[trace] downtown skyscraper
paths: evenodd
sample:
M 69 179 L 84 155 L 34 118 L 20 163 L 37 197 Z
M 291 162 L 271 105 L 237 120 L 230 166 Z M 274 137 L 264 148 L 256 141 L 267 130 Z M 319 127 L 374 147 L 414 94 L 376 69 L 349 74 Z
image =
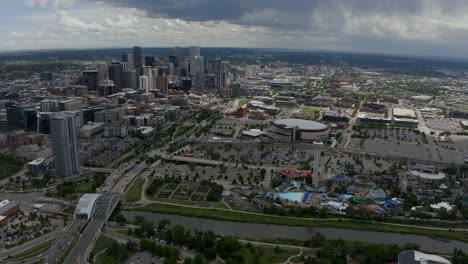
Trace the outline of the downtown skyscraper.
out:
M 192 46 L 190 47 L 189 48 L 189 62 L 190 68 L 189 73 L 193 75 L 194 73 L 195 75 L 195 58 L 198 56 L 200 56 L 200 47 L 196 46 Z
M 141 47 L 137 46 L 136 45 L 133 49 L 133 50 L 134 68 L 137 69 L 141 68 L 143 65 L 142 58 Z
M 50 123 L 51 137 L 55 168 L 57 175 L 64 177 L 70 177 L 79 175 L 81 171 L 78 152 L 77 137 L 76 133 L 75 116 L 72 114 L 60 112 L 62 113 L 55 113 L 51 116 Z

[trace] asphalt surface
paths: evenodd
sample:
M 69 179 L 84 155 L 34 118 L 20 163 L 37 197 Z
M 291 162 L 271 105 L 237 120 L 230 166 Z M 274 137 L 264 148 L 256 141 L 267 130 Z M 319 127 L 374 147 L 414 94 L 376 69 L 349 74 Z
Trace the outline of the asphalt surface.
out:
M 112 193 L 117 193 L 122 195 L 125 191 L 126 186 L 130 183 L 131 183 L 134 178 L 143 171 L 144 168 L 148 167 L 145 162 L 136 165 L 127 173 L 115 184 L 111 190 Z
M 125 264 L 137 264 L 135 263 L 142 264 L 163 264 L 165 259 L 161 257 L 155 256 L 150 253 L 146 252 L 142 251 L 144 252 L 140 252 L 131 257 L 128 261 L 125 262 Z
M 83 228 L 86 223 L 86 220 L 74 220 L 71 224 L 67 230 L 51 248 L 47 253 L 46 256 L 45 264 L 49 264 L 56 263 L 63 255 L 67 247 L 72 243 L 75 238 L 79 233 L 80 229 Z
M 100 217 L 98 217 L 91 220 L 87 227 L 75 245 L 64 263 L 67 264 L 74 264 L 77 260 L 79 264 L 80 263 L 87 263 L 85 257 L 85 253 L 95 237 L 99 230 L 105 223 L 107 219 Z
M 9 256 L 17 254 L 23 251 L 36 246 L 43 243 L 47 241 L 55 238 L 62 234 L 62 232 L 65 230 L 61 229 L 49 233 L 39 237 L 33 240 L 17 246 L 10 249 L 6 249 L 6 250 L 0 253 L 0 259 L 4 259 L 8 257 Z
M 119 200 L 117 199 L 113 199 L 108 207 L 106 203 L 101 207 L 96 209 L 97 211 L 95 216 L 91 220 L 77 242 L 68 256 L 65 261 L 65 264 L 73 264 L 77 262 L 83 264 L 87 263 L 86 257 L 88 248 L 93 244 L 93 240 L 107 221 L 108 208 L 114 209 L 117 204 Z

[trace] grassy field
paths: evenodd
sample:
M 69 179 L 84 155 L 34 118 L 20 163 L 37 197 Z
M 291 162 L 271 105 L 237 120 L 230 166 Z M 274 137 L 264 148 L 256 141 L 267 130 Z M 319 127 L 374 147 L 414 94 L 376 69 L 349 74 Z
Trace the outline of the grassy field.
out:
M 239 222 L 256 223 L 273 224 L 295 226 L 306 226 L 315 227 L 317 222 L 315 219 L 299 218 L 288 218 L 270 215 L 257 215 L 240 212 L 236 212 L 227 210 L 217 210 L 197 208 L 192 208 L 174 205 L 157 204 L 153 203 L 134 210 L 148 211 L 164 213 L 222 220 Z M 468 242 L 468 233 L 451 231 L 433 230 L 422 227 L 413 227 L 399 226 L 383 223 L 373 223 L 361 221 L 349 220 L 332 220 L 320 219 L 318 222 L 320 227 L 330 227 L 372 231 L 425 235 L 436 239 L 447 240 L 451 239 Z
M 139 200 L 143 191 L 142 189 L 145 181 L 144 179 L 138 178 L 132 185 L 128 190 L 125 197 L 127 202 L 135 202 Z
M 107 255 L 101 254 L 96 259 L 96 264 L 118 264 L 125 263 L 126 259 L 125 261 L 120 261 L 116 260 L 114 256 Z M 136 252 L 130 251 L 126 251 L 126 254 L 128 254 L 128 256 L 127 260 L 135 254 L 136 254 Z
M 452 106 L 464 108 L 468 108 L 468 104 L 455 104 Z
M 13 255 L 9 257 L 9 260 L 17 259 L 21 259 L 27 257 L 33 256 L 48 249 L 52 246 L 55 241 L 55 238 L 54 238 L 35 246 L 28 249 L 24 251 L 17 254 Z
M 300 111 L 301 113 L 310 114 L 318 112 L 320 112 L 320 109 L 318 108 L 308 107 L 304 107 L 306 108 L 302 108 Z
M 95 255 L 100 252 L 109 247 L 115 240 L 106 236 L 102 235 L 100 235 L 97 240 L 92 250 L 92 253 Z
M 14 156 L 6 154 L 0 153 L 0 169 L 1 167 L 0 174 L 0 179 L 3 179 L 13 175 L 18 172 L 23 168 L 24 162 L 23 160 L 19 159 Z
M 290 260 L 292 263 L 302 263 L 301 258 L 300 256 L 296 256 L 294 257 Z
M 124 263 L 136 253 L 136 251 L 130 250 L 123 244 L 119 243 L 119 247 L 118 251 L 121 256 L 116 256 L 111 253 L 107 250 L 100 254 L 96 257 L 96 264 L 119 264 Z M 104 236 L 100 236 L 101 241 L 97 241 L 100 245 L 96 244 L 95 248 L 93 248 L 93 253 L 96 249 L 96 254 L 110 247 L 115 241 L 115 240 Z M 97 250 L 96 246 L 98 247 Z
M 221 202 L 210 202 L 204 201 L 206 202 L 199 201 L 187 200 L 167 199 L 151 198 L 150 200 L 161 202 L 173 203 L 176 204 L 193 206 L 211 208 L 230 209 L 223 203 Z
M 262 264 L 281 263 L 285 262 L 288 258 L 299 253 L 298 251 L 286 250 L 283 249 L 279 250 L 275 250 L 274 248 L 260 247 L 253 247 L 249 249 L 244 245 L 238 252 L 233 255 L 238 255 L 243 256 L 246 264 Z
M 74 188 L 75 193 L 83 193 L 94 192 L 93 186 L 93 182 L 91 179 L 89 182 L 77 184 Z
M 247 104 L 248 102 L 248 100 L 247 100 L 241 99 L 243 100 L 239 100 L 239 107 L 241 107 Z

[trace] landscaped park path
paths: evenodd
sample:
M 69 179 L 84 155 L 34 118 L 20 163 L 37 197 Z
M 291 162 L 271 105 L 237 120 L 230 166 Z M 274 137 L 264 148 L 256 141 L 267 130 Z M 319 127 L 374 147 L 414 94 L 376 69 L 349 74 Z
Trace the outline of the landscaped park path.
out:
M 296 255 L 294 255 L 290 257 L 284 262 L 281 264 L 294 264 L 291 260 L 295 257 L 300 257 L 303 253 L 303 251 L 301 251 Z

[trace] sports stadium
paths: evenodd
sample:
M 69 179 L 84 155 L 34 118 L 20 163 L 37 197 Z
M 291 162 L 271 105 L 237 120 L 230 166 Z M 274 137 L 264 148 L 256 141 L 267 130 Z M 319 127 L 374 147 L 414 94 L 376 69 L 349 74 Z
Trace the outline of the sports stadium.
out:
M 329 127 L 325 124 L 314 121 L 301 119 L 279 119 L 273 122 L 273 127 L 268 133 L 275 141 L 286 142 L 307 141 L 324 140 L 328 138 L 329 132 Z

